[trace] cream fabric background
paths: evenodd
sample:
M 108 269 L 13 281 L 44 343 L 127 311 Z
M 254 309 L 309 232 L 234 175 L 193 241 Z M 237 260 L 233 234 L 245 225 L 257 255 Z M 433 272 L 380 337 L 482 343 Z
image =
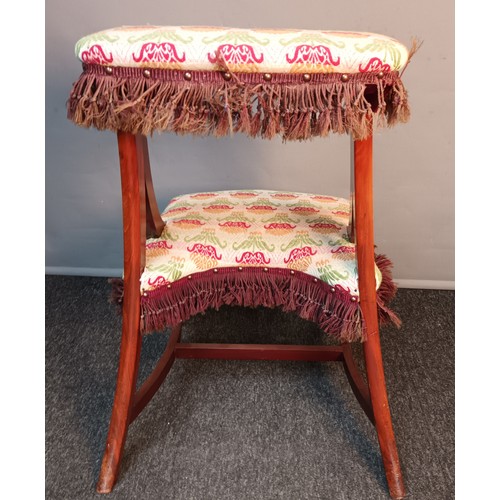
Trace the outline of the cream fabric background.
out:
M 107 28 L 128 24 L 205 25 L 246 27 L 328 29 L 368 31 L 392 36 L 409 46 L 413 35 L 425 41 L 402 78 L 409 91 L 412 116 L 410 123 L 379 132 L 375 138 L 375 239 L 380 253 L 385 253 L 395 262 L 394 275 L 400 286 L 446 288 L 454 287 L 454 4 L 451 0 L 412 2 L 396 0 L 336 2 L 323 0 L 304 3 L 276 0 L 211 1 L 187 0 L 177 3 L 154 0 L 89 1 L 84 4 L 57 0 L 46 1 L 46 271 L 52 273 L 111 276 L 122 273 L 121 205 L 116 140 L 113 133 L 79 128 L 67 120 L 65 105 L 71 85 L 82 69 L 74 54 L 74 44 L 84 35 Z M 162 134 L 152 139 L 150 155 L 159 205 L 163 208 L 173 195 L 199 191 L 249 188 L 298 191 L 347 197 L 349 192 L 349 140 L 346 136 L 283 145 L 279 139 L 269 141 L 253 140 L 237 134 L 233 139 L 196 138 Z

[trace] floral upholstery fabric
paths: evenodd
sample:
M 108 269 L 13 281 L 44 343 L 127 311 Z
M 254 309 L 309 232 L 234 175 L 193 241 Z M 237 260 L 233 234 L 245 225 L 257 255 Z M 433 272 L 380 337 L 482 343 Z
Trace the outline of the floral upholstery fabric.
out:
M 354 245 L 347 240 L 347 231 L 350 215 L 349 200 L 328 196 L 276 191 L 240 190 L 187 194 L 173 199 L 161 215 L 166 225 L 160 238 L 149 238 L 146 243 L 146 266 L 141 279 L 142 293 L 167 285 L 192 274 L 219 268 L 238 267 L 279 268 L 304 272 L 332 286 L 340 286 L 353 297 L 358 297 L 357 264 Z M 381 282 L 381 272 L 376 268 L 377 288 Z
M 258 72 L 281 73 L 356 73 L 401 71 L 408 61 L 408 49 L 394 39 L 380 34 L 334 31 L 240 29 L 217 27 L 133 26 L 123 26 L 88 35 L 78 41 L 75 49 L 77 57 L 84 63 L 108 66 L 157 68 L 163 69 L 212 71 L 221 69 L 217 57 L 222 56 L 229 71 L 247 73 Z

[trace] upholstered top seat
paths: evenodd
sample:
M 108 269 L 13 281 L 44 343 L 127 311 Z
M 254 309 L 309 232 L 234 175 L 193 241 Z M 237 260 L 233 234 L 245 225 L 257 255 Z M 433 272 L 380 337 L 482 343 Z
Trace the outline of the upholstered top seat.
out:
M 136 26 L 124 26 L 99 32 L 82 38 L 76 44 L 76 55 L 83 63 L 103 65 L 107 67 L 152 68 L 178 70 L 219 71 L 219 53 L 230 71 L 248 73 L 340 73 L 344 74 L 401 71 L 408 61 L 408 49 L 396 40 L 387 36 L 369 33 L 334 31 L 242 29 L 220 27 Z
M 407 94 L 400 77 L 413 52 L 393 38 L 379 34 L 336 31 L 240 29 L 216 27 L 126 26 L 105 30 L 86 36 L 76 43 L 76 54 L 83 64 L 83 73 L 73 87 L 68 104 L 68 117 L 81 126 L 148 135 L 158 130 L 186 134 L 225 136 L 239 131 L 253 137 L 273 138 L 278 135 L 285 140 L 300 140 L 337 133 L 350 133 L 356 140 L 368 137 L 375 127 L 384 127 L 407 121 L 409 117 Z
M 144 332 L 163 329 L 211 307 L 234 305 L 281 307 L 320 324 L 325 331 L 343 340 L 360 339 L 363 335 L 359 313 L 358 273 L 355 246 L 349 239 L 350 204 L 348 200 L 329 196 L 290 192 L 255 190 L 233 190 L 182 195 L 172 200 L 161 215 L 165 226 L 160 238 L 151 238 L 146 241 L 146 262 L 141 278 L 142 327 Z M 377 255 L 375 268 L 381 318 L 390 314 L 384 305 L 394 291 L 388 270 L 389 261 Z

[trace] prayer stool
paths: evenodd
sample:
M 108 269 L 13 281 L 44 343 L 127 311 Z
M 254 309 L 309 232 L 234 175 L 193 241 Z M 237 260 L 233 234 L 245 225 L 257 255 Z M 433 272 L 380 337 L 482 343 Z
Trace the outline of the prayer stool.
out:
M 76 43 L 76 54 L 83 64 L 83 72 L 73 87 L 68 102 L 68 118 L 78 125 L 117 132 L 122 188 L 124 255 L 124 278 L 113 282 L 114 299 L 122 306 L 122 340 L 114 405 L 97 490 L 103 494 L 111 491 L 116 481 L 128 428 L 159 388 L 176 358 L 341 361 L 355 395 L 377 432 L 390 494 L 395 499 L 403 498 L 405 494 L 386 391 L 379 335 L 379 322 L 400 322 L 387 305 L 397 291 L 390 273 L 390 260 L 374 253 L 372 198 L 372 131 L 409 120 L 408 96 L 400 77 L 416 47 L 409 49 L 392 38 L 376 34 L 331 31 L 239 29 L 210 27 L 126 26 L 88 35 Z M 280 135 L 284 141 L 304 140 L 333 133 L 350 134 L 353 144 L 353 185 L 349 199 L 307 193 L 248 189 L 184 194 L 173 199 L 161 214 L 157 207 L 149 163 L 147 136 L 162 131 L 184 134 L 224 136 L 238 132 L 269 139 Z M 318 324 L 325 333 L 339 341 L 337 345 L 312 346 L 196 343 L 181 343 L 181 323 L 196 314 L 225 305 L 278 307 Z M 156 367 L 140 389 L 135 390 L 143 334 L 172 328 L 168 344 Z M 362 341 L 368 384 L 354 362 L 351 342 Z

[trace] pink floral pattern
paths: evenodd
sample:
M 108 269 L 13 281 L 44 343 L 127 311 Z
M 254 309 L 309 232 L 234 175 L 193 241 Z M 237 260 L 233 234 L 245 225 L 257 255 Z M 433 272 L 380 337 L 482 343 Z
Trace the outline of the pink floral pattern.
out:
M 242 254 L 239 258 L 236 258 L 236 262 L 240 264 L 244 264 L 248 266 L 260 266 L 269 264 L 271 262 L 270 258 L 266 258 L 262 251 L 253 252 L 247 251 Z
M 156 62 L 157 63 L 171 63 L 169 62 L 177 63 L 181 63 L 186 60 L 185 53 L 181 56 L 177 53 L 176 46 L 172 43 L 156 43 L 150 42 L 142 45 L 140 52 L 137 56 L 133 53 L 132 57 L 135 62 L 142 63 Z
M 176 197 L 166 208 L 162 215 L 166 225 L 161 237 L 147 240 L 146 249 L 146 264 L 141 280 L 143 292 L 199 272 L 213 272 L 219 268 L 274 268 L 304 272 L 333 286 L 338 286 L 357 297 L 357 268 L 355 246 L 347 238 L 350 216 L 349 201 L 341 198 L 300 193 L 261 191 L 228 191 L 190 194 Z M 377 269 L 378 283 L 381 277 Z
M 296 47 L 293 55 L 291 58 L 287 53 L 286 59 L 289 64 L 321 65 L 327 65 L 338 66 L 340 63 L 340 57 L 336 57 L 335 61 L 329 48 L 323 45 L 314 46 L 312 45 L 303 44 Z
M 222 56 L 226 63 L 230 63 L 234 65 L 246 65 L 259 64 L 263 62 L 264 58 L 262 52 L 259 57 L 256 54 L 254 49 L 251 45 L 245 44 L 236 45 L 228 44 L 218 46 L 217 50 Z M 216 63 L 217 59 L 216 55 L 208 54 L 209 62 Z
M 76 54 L 84 63 L 128 67 L 144 67 L 208 71 L 220 71 L 220 57 L 229 70 L 235 72 L 251 72 L 288 73 L 304 72 L 317 73 L 345 73 L 401 71 L 408 61 L 408 49 L 396 40 L 379 34 L 356 32 L 306 30 L 275 30 L 243 29 L 219 27 L 147 26 L 127 26 L 114 28 L 91 34 L 79 40 L 76 45 Z
M 391 69 L 388 64 L 384 64 L 382 60 L 377 57 L 373 57 L 367 62 L 365 67 L 362 67 L 362 64 L 359 65 L 359 70 L 361 73 L 372 72 L 389 72 Z
M 86 50 L 82 52 L 81 57 L 82 61 L 89 64 L 107 64 L 113 62 L 113 57 L 111 53 L 107 56 L 104 50 L 100 44 L 96 44 L 91 46 Z

